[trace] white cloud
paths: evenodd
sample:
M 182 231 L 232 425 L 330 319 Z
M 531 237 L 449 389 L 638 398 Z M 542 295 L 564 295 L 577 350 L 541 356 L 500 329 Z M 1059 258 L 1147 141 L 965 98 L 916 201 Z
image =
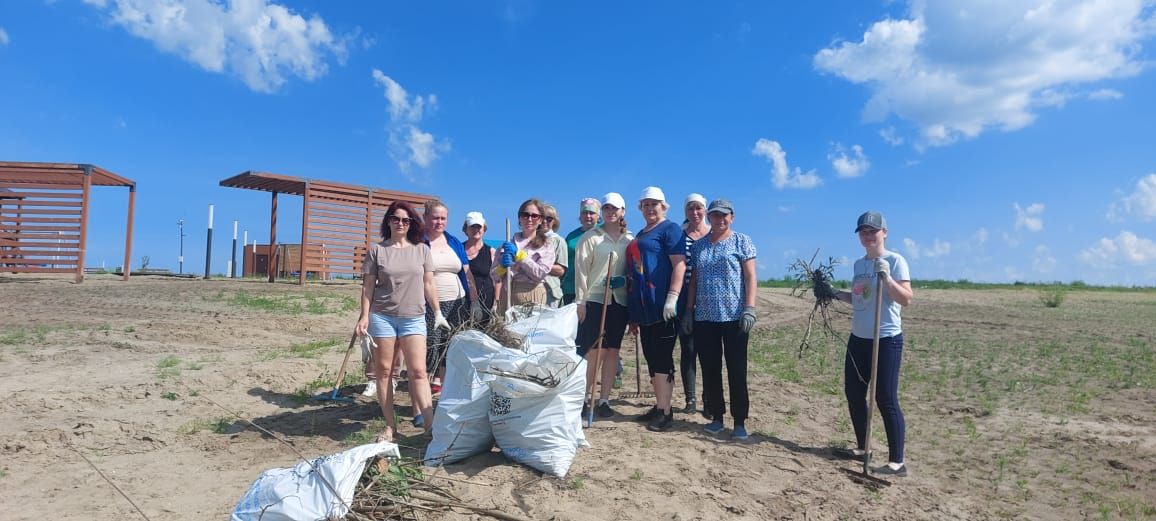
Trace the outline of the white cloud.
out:
M 922 247 L 914 240 L 906 237 L 902 240 L 905 250 L 914 261 L 924 257 L 929 258 L 933 258 L 949 254 L 952 248 L 951 243 L 947 241 L 942 241 L 937 238 L 933 240 L 932 246 L 928 247 Z
M 387 101 L 390 120 L 386 128 L 390 143 L 390 154 L 402 172 L 409 176 L 414 165 L 421 168 L 427 168 L 443 154 L 452 150 L 448 140 L 436 138 L 433 134 L 422 130 L 419 126 L 428 110 L 435 110 L 437 106 L 437 97 L 433 94 L 426 96 L 412 96 L 396 81 L 379 70 L 373 68 L 372 75 L 375 82 L 384 88 L 384 96 Z
M 1093 245 L 1080 253 L 1079 258 L 1085 263 L 1097 268 L 1114 268 L 1119 263 L 1136 266 L 1156 265 L 1156 242 L 1149 239 L 1139 237 L 1128 231 L 1123 231 L 1114 238 L 1102 238 Z
M 1003 241 L 1007 246 L 1012 248 L 1016 247 L 1022 243 L 1022 239 L 1016 236 L 1011 235 L 1006 232 L 1001 232 L 1001 236 Z
M 1105 88 L 1094 91 L 1088 94 L 1088 98 L 1091 100 L 1101 101 L 1108 100 L 1115 100 L 1123 98 L 1123 93 L 1113 89 L 1109 89 Z
M 776 189 L 790 188 L 809 189 L 819 186 L 822 182 L 813 169 L 804 173 L 797 167 L 792 171 L 786 162 L 786 153 L 778 142 L 760 138 L 752 150 L 753 155 L 764 157 L 772 166 L 772 183 Z
M 342 63 L 347 55 L 345 38 L 335 37 L 322 18 L 316 15 L 306 18 L 281 5 L 263 0 L 237 0 L 226 2 L 211 0 L 117 0 L 111 3 L 103 0 L 84 0 L 88 4 L 106 11 L 111 22 L 124 28 L 132 35 L 151 41 L 162 51 L 174 54 L 210 72 L 230 74 L 238 77 L 253 91 L 265 93 L 276 92 L 292 76 L 311 81 L 327 73 L 330 54 Z
M 921 145 L 945 146 L 961 138 L 973 138 L 991 127 L 1011 131 L 1032 124 L 1041 105 L 1060 106 L 1076 89 L 1107 79 L 1133 76 L 1142 70 L 1140 42 L 1156 30 L 1156 24 L 1149 0 L 975 2 L 968 0 L 909 0 L 907 18 L 876 21 L 858 41 L 835 42 L 812 57 L 815 68 L 867 86 L 872 94 L 862 113 L 866 121 L 883 121 L 893 114 L 918 126 Z
M 870 167 L 870 163 L 868 159 L 864 154 L 861 145 L 852 145 L 849 157 L 842 144 L 836 143 L 832 152 L 827 155 L 839 177 L 847 178 L 860 176 L 866 172 Z
M 896 129 L 892 126 L 880 129 L 879 133 L 880 137 L 888 144 L 892 146 L 898 146 L 904 144 L 904 139 L 897 135 Z
M 1040 203 L 1034 203 L 1030 205 L 1025 209 L 1021 208 L 1017 203 L 1012 203 L 1016 213 L 1015 229 L 1018 230 L 1024 228 L 1032 232 L 1038 232 L 1042 230 L 1044 225 L 1042 215 L 1045 208 L 1044 204 Z
M 986 243 L 989 237 L 989 233 L 986 228 L 980 227 L 982 228 L 978 229 L 972 237 L 977 246 L 982 248 Z
M 2 27 L 0 27 L 0 45 L 6 45 L 10 42 L 9 36 L 5 29 Z
M 1049 273 L 1054 269 L 1057 263 L 1056 259 L 1047 246 L 1039 245 L 1034 249 L 1034 257 L 1032 263 L 1032 267 L 1035 272 L 1042 273 Z
M 1142 221 L 1148 221 L 1156 219 L 1156 173 L 1150 173 L 1136 183 L 1135 191 L 1123 197 L 1109 206 L 1108 218 L 1114 220 L 1121 220 L 1132 215 Z

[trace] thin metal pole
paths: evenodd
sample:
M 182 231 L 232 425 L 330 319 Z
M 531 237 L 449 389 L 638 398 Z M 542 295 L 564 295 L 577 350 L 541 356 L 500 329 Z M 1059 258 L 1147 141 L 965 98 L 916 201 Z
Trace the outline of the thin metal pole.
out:
M 230 272 L 230 278 L 237 278 L 237 250 L 238 228 L 238 221 L 234 219 L 233 224 L 232 251 L 231 255 Z
M 512 267 L 507 269 L 505 280 L 505 298 L 506 304 L 505 309 L 507 310 L 512 307 Z M 505 219 L 505 239 L 507 242 L 511 241 L 511 230 L 509 217 Z
M 184 237 L 187 235 L 183 233 L 184 220 L 179 218 L 178 223 L 179 229 L 180 247 L 180 251 L 178 259 L 179 270 L 179 274 L 183 274 L 183 266 L 184 260 L 183 247 Z
M 207 234 L 206 245 L 204 279 L 210 279 L 211 261 L 212 237 L 213 233 L 213 225 L 214 205 L 209 205 Z

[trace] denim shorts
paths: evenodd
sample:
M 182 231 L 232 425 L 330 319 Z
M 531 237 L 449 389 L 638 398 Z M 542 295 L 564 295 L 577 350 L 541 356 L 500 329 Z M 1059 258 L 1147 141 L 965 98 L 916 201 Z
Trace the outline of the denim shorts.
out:
M 371 337 L 376 338 L 403 337 L 417 335 L 425 336 L 427 332 L 427 327 L 424 315 L 412 317 L 394 317 L 372 312 L 370 318 L 368 332 Z

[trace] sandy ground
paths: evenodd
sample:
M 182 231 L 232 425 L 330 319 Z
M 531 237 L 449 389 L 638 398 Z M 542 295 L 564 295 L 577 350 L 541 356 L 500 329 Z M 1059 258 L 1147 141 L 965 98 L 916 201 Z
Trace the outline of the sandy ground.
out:
M 0 512 L 5 520 L 141 518 L 80 455 L 84 455 L 153 519 L 225 519 L 254 478 L 264 469 L 293 465 L 298 459 L 288 447 L 240 422 L 210 399 L 286 439 L 309 458 L 344 450 L 380 412 L 374 401 L 338 406 L 294 399 L 316 378 L 336 372 L 355 317 L 348 307 L 358 292 L 354 284 L 298 286 L 247 281 L 210 281 L 139 277 L 124 283 L 110 276 L 93 276 L 80 286 L 64 279 L 0 274 Z M 465 500 L 534 519 L 579 520 L 614 519 L 1053 519 L 1156 518 L 1156 394 L 1149 382 L 1094 394 L 1085 408 L 1063 414 L 1053 411 L 1047 396 L 983 401 L 981 390 L 954 397 L 930 380 L 915 380 L 903 396 L 908 419 L 910 476 L 876 492 L 850 481 L 839 468 L 855 466 L 832 458 L 830 449 L 850 441 L 841 390 L 825 392 L 808 377 L 794 383 L 768 371 L 751 375 L 751 440 L 742 443 L 704 434 L 702 416 L 679 414 L 674 432 L 653 434 L 627 418 L 648 408 L 646 400 L 614 400 L 620 417 L 598 422 L 586 433 L 593 447 L 580 452 L 566 480 L 550 479 L 492 453 L 437 471 L 469 483 L 451 483 Z M 965 335 L 968 344 L 998 347 L 1045 337 L 1066 338 L 1061 326 L 1019 309 L 1028 297 L 1011 292 L 927 291 L 906 315 L 913 362 L 903 375 L 932 374 L 949 359 L 926 354 L 941 349 L 925 339 Z M 1078 327 L 1121 337 L 1118 342 L 1137 346 L 1140 368 L 1154 368 L 1152 294 L 1080 293 L 1061 309 L 1087 309 Z M 811 306 L 779 289 L 760 293 L 762 340 L 786 357 L 794 357 L 799 337 L 774 333 L 798 330 Z M 1114 323 L 1114 314 L 1094 315 L 1098 299 L 1133 299 L 1144 307 L 1136 320 Z M 423 442 L 407 424 L 400 440 L 412 455 Z M 252 304 L 259 295 L 283 307 Z M 301 347 L 311 341 L 327 346 L 317 351 Z M 634 391 L 632 371 L 622 391 Z M 475 518 L 461 512 L 442 519 Z M 1060 388 L 1090 384 L 1076 379 Z M 1068 457 L 1071 468 L 1057 466 Z

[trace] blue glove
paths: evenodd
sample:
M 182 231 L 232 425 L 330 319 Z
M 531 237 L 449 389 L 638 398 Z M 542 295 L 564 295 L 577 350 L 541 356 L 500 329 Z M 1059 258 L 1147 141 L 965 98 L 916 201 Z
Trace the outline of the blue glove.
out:
M 512 256 L 517 254 L 519 250 L 515 242 L 507 241 L 502 244 L 501 250 L 505 254 L 507 253 Z
M 505 268 L 509 269 L 511 267 L 515 264 L 514 258 L 514 254 L 503 251 L 500 258 L 500 265 Z
M 624 287 L 626 283 L 626 278 L 623 276 L 612 276 L 609 280 L 609 285 L 611 289 L 616 289 Z

